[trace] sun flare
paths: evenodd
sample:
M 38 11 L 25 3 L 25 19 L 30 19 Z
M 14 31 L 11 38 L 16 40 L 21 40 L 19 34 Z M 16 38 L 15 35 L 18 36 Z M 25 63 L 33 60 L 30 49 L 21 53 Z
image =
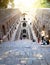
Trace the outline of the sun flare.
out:
M 33 17 L 32 14 L 34 13 L 35 14 L 34 10 L 36 10 L 32 7 L 35 6 L 36 6 L 35 3 L 37 0 L 14 0 L 15 8 L 17 8 L 23 13 L 27 13 L 27 16 L 26 17 L 29 22 L 27 23 L 30 24 L 30 22 L 31 22 Z
M 14 0 L 15 8 L 19 8 L 22 12 L 31 10 L 31 9 L 33 5 L 36 0 Z

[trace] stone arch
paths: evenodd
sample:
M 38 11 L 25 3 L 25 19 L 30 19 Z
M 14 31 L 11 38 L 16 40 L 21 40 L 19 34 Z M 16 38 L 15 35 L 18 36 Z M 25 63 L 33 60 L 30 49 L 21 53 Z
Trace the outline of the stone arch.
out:
M 24 21 L 23 26 L 24 27 L 26 27 L 26 23 Z
M 21 32 L 26 33 L 26 29 L 22 29 L 24 30 Z
M 5 27 L 6 26 L 2 25 L 2 28 L 4 35 L 6 34 Z

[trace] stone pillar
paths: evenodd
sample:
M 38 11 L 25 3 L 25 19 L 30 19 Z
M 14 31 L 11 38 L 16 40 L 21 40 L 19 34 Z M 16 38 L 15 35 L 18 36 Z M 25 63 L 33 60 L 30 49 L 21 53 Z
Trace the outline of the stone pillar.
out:
M 48 35 L 50 40 L 50 30 L 48 30 Z

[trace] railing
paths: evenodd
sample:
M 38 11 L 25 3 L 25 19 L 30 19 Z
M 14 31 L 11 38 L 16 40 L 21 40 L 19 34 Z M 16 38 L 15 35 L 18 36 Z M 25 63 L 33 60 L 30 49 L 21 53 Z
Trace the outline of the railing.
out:
M 37 35 L 38 38 L 40 36 L 41 38 L 41 34 L 39 30 L 34 23 L 34 28 L 35 28 L 38 34 Z
M 30 26 L 29 25 L 30 33 L 31 37 L 30 35 L 31 39 L 32 40 L 36 40 L 37 42 L 37 39 L 32 27 Z
M 16 41 L 18 39 L 20 35 L 18 34 L 20 34 L 21 24 L 22 23 L 20 23 L 17 30 L 15 38 Z
M 7 33 L 7 34 L 3 36 L 2 41 L 8 41 L 9 40 L 11 35 L 10 34 L 11 31 L 13 34 L 13 29 L 15 28 L 16 22 L 15 22 Z

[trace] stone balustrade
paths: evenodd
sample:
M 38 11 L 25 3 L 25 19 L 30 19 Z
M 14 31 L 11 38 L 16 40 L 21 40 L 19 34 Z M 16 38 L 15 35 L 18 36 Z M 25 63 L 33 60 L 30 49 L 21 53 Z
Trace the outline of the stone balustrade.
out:
M 4 14 L 3 12 L 4 12 L 4 10 L 2 10 L 2 13 L 1 13 L 2 15 L 0 15 L 2 19 L 0 19 L 0 42 L 2 40 L 2 41 L 7 41 L 10 40 L 11 37 L 14 30 L 15 30 L 15 27 L 17 26 L 18 23 L 19 23 L 19 20 L 20 20 L 20 15 L 22 15 L 20 14 L 20 11 L 17 12 L 17 10 L 14 9 L 14 10 L 10 10 L 14 12 L 10 12 L 10 11 L 8 13 L 5 13 L 5 15 Z M 7 10 L 6 12 L 9 11 Z M 3 18 L 2 18 L 3 15 Z M 10 13 L 10 14 L 9 14 Z M 5 16 L 5 17 L 4 16 Z
M 45 31 L 45 34 L 49 36 L 50 39 L 50 33 L 48 32 L 50 29 L 50 9 L 37 9 L 36 14 L 34 17 L 33 23 L 34 21 L 33 25 L 34 31 L 35 29 L 36 35 L 38 35 L 40 33 L 41 36 L 41 32 L 44 28 Z M 45 30 L 44 27 L 44 25 L 45 26 Z M 37 30 L 38 28 L 38 31 Z M 38 32 L 38 34 L 37 33 Z

